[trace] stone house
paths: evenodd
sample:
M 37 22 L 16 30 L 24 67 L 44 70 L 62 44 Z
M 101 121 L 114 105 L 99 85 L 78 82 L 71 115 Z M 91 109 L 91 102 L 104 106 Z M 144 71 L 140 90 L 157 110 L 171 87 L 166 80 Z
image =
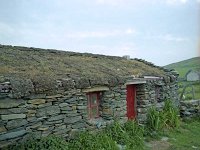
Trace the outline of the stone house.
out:
M 78 53 L 22 47 L 0 45 L 0 51 L 6 59 L 0 60 L 0 64 L 4 65 L 7 70 L 0 70 L 0 147 L 26 140 L 33 136 L 36 138 L 47 136 L 51 134 L 59 135 L 68 138 L 76 131 L 83 130 L 89 130 L 102 128 L 110 124 L 116 119 L 123 123 L 130 119 L 135 119 L 142 123 L 145 122 L 147 111 L 151 106 L 155 106 L 159 109 L 162 109 L 165 99 L 171 99 L 177 105 L 179 105 L 177 80 L 178 74 L 176 71 L 162 68 L 140 59 L 132 59 L 128 60 L 121 57 L 98 55 L 83 53 Z
M 186 75 L 186 81 L 200 81 L 200 72 L 194 71 L 193 70 L 189 70 L 186 74 L 185 77 Z

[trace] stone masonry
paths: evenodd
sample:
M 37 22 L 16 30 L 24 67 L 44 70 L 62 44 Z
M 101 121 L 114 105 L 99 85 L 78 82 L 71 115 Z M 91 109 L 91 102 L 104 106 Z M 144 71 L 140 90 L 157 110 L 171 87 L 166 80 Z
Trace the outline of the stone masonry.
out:
M 123 123 L 127 121 L 126 87 L 126 83 L 110 84 L 105 86 L 107 86 L 109 90 L 101 91 L 99 109 L 100 117 L 96 119 L 88 119 L 87 96 L 83 91 L 84 87 L 88 87 L 84 81 L 79 82 L 79 86 L 74 86 L 74 81 L 69 79 L 61 80 L 57 80 L 57 86 L 56 84 L 57 92 L 54 94 L 50 94 L 43 92 L 38 92 L 41 91 L 39 86 L 35 93 L 33 92 L 35 88 L 30 80 L 14 79 L 10 80 L 7 79 L 5 82 L 0 83 L 0 148 L 16 143 L 25 141 L 31 138 L 39 138 L 47 136 L 51 134 L 61 136 L 65 138 L 68 138 L 72 137 L 74 132 L 85 130 L 96 130 L 105 127 L 116 119 Z M 177 89 L 178 89 L 176 80 L 177 78 L 177 73 L 169 72 L 170 75 L 165 78 L 151 79 L 146 79 L 146 83 L 140 84 L 136 84 L 136 107 L 137 115 L 136 119 L 141 123 L 145 122 L 147 111 L 153 105 L 160 109 L 162 109 L 165 99 L 170 99 L 178 105 Z

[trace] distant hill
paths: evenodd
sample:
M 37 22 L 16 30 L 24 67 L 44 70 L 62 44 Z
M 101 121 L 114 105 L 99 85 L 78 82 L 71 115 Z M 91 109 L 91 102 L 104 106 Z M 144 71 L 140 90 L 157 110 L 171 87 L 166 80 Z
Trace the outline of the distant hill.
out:
M 200 57 L 196 57 L 182 61 L 170 64 L 166 66 L 165 67 L 169 69 L 174 69 L 179 72 L 180 76 L 180 77 L 184 77 L 184 76 L 190 69 L 195 70 L 199 70 L 200 72 Z

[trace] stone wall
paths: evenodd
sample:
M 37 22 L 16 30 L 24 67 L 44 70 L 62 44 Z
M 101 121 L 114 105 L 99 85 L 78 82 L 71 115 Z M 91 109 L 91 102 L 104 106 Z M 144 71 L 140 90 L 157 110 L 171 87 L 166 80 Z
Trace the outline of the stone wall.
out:
M 17 99 L 12 97 L 12 90 L 9 82 L 1 84 L 0 111 L 0 147 L 4 147 L 4 146 L 27 140 L 31 137 L 39 138 L 47 136 L 50 134 L 58 135 L 63 137 L 68 138 L 72 136 L 74 132 L 82 130 L 92 129 L 96 129 L 104 127 L 114 121 L 114 119 L 118 119 L 122 122 L 126 122 L 127 119 L 126 114 L 126 86 L 110 87 L 110 91 L 101 92 L 100 108 L 100 118 L 96 119 L 89 119 L 87 112 L 87 100 L 86 93 L 82 93 L 82 89 L 76 89 L 60 90 L 56 95 L 36 94 L 32 94 L 28 96 L 22 97 Z
M 38 80 L 37 86 L 29 79 L 14 79 L 6 80 L 1 80 L 0 87 L 0 148 L 12 144 L 25 141 L 31 137 L 39 138 L 47 136 L 51 134 L 58 135 L 67 138 L 71 138 L 74 134 L 72 133 L 82 130 L 94 130 L 105 127 L 116 119 L 123 123 L 127 121 L 126 112 L 127 114 L 126 97 L 126 87 L 124 83 L 113 84 L 117 82 L 112 82 L 108 85 L 105 85 L 110 89 L 107 91 L 102 91 L 100 95 L 100 102 L 99 109 L 100 117 L 96 119 L 88 119 L 87 97 L 83 87 L 89 87 L 92 83 L 91 79 L 89 84 L 81 80 L 79 85 L 76 79 L 76 86 L 74 80 L 68 79 L 57 80 L 56 86 L 51 82 L 53 84 L 48 84 L 48 88 L 43 82 L 43 80 Z M 136 85 L 136 102 L 137 118 L 141 123 L 145 122 L 147 111 L 151 106 L 155 105 L 158 109 L 162 109 L 165 99 L 170 99 L 178 104 L 176 74 L 169 72 L 170 75 L 166 78 L 152 79 L 146 79 L 146 83 Z M 56 93 L 51 93 L 51 95 L 46 91 L 51 91 L 56 88 Z M 158 90 L 159 88 L 159 92 L 155 92 Z
M 191 100 L 187 101 L 181 101 L 180 104 L 180 113 L 181 117 L 191 117 L 200 116 L 200 100 Z
M 159 110 L 161 110 L 163 108 L 165 99 L 166 100 L 171 100 L 177 107 L 180 105 L 179 102 L 179 98 L 177 93 L 178 89 L 177 81 L 176 78 L 172 81 L 173 80 L 169 78 L 168 80 L 159 79 L 155 79 L 147 80 L 147 83 L 138 85 L 136 87 L 137 91 L 136 92 L 137 110 L 137 118 L 141 123 L 145 122 L 145 121 L 147 117 L 147 112 L 150 107 L 154 106 Z

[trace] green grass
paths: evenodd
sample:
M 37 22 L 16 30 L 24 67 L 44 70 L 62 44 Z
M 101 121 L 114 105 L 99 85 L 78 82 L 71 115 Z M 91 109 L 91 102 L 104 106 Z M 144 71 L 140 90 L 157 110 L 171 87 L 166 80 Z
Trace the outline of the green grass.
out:
M 173 145 L 169 148 L 171 149 L 176 150 L 191 150 L 196 148 L 194 147 L 198 147 L 195 149 L 199 150 L 200 148 L 200 121 L 194 120 L 195 121 L 187 122 L 182 122 L 181 127 L 177 130 L 172 131 L 168 133 L 169 139 L 170 137 L 170 143 Z
M 193 58 L 186 60 L 175 63 L 170 64 L 164 67 L 171 69 L 174 69 L 179 72 L 180 76 L 180 77 L 184 77 L 185 75 L 190 69 L 195 70 L 200 70 L 200 57 L 197 57 Z
M 179 85 L 179 91 L 178 89 L 179 96 L 179 98 L 183 90 L 184 85 L 191 84 L 192 84 L 194 88 L 194 92 L 195 94 L 194 99 L 200 99 L 200 82 L 197 81 L 195 82 L 182 81 L 178 83 Z M 185 91 L 185 95 L 184 93 L 185 97 L 185 100 L 189 100 L 193 99 L 192 93 L 191 90 L 192 92 L 192 87 L 190 86 L 191 87 L 187 87 Z
M 129 121 L 124 124 L 120 124 L 119 122 L 114 122 L 113 124 L 98 132 L 90 132 L 86 131 L 78 133 L 76 137 L 75 138 L 68 141 L 66 141 L 62 138 L 53 136 L 45 137 L 44 137 L 40 139 L 32 139 L 23 143 L 16 145 L 12 146 L 11 145 L 9 149 L 16 150 L 20 149 L 21 150 L 38 150 L 43 149 L 58 150 L 56 149 L 63 150 L 120 150 L 118 144 L 119 144 L 127 149 L 125 150 L 131 150 L 135 149 L 139 150 L 143 150 L 144 148 L 143 127 L 139 126 L 137 122 L 131 121 Z
M 167 129 L 174 129 L 179 127 L 180 123 L 179 113 L 177 108 L 173 106 L 172 101 L 168 100 L 166 100 L 165 103 L 163 110 L 159 111 L 154 107 L 151 107 L 148 112 L 147 117 L 146 130 L 148 131 L 147 134 L 147 136 L 149 132 L 150 134 L 148 135 L 153 136 L 155 136 L 150 133 L 155 133 L 155 132 L 159 134 L 161 132 Z
M 78 76 L 80 77 L 91 78 L 96 80 L 101 79 L 108 79 L 116 77 L 124 77 L 132 75 L 139 75 L 148 73 L 152 75 L 164 75 L 163 71 L 155 67 L 152 67 L 142 62 L 135 60 L 127 60 L 121 57 L 108 56 L 92 54 L 84 53 L 74 53 L 74 52 L 44 49 L 23 47 L 0 46 L 0 75 L 8 76 L 15 75 L 22 76 L 22 75 L 31 79 L 39 75 L 49 76 L 50 75 L 56 79 L 64 77 L 65 79 L 69 75 L 76 77 Z
M 149 147 L 144 147 L 144 132 L 143 128 L 136 123 L 137 122 L 129 121 L 124 125 L 122 125 L 116 122 L 110 126 L 105 130 L 98 132 L 82 132 L 73 139 L 67 142 L 62 138 L 53 136 L 45 137 L 41 139 L 27 141 L 21 144 L 10 147 L 10 150 L 38 150 L 43 149 L 58 150 L 56 149 L 63 150 L 116 150 L 120 150 L 116 143 L 126 145 L 126 150 L 131 150 L 135 149 L 139 150 L 144 148 L 149 149 Z M 179 128 L 174 129 L 171 128 L 161 132 L 160 131 L 158 135 L 159 137 L 155 139 L 155 137 L 148 139 L 148 142 L 152 140 L 160 141 L 160 139 L 164 136 L 169 138 L 168 142 L 171 144 L 169 150 L 192 150 L 195 148 L 198 150 L 200 149 L 200 118 L 195 119 L 191 119 L 188 121 L 182 121 Z M 158 147 L 159 150 L 162 150 L 162 147 Z M 145 138 L 147 142 L 147 137 L 145 137 Z
M 166 66 L 165 67 L 169 69 L 174 69 L 179 72 L 180 75 L 178 76 L 181 78 L 183 78 L 188 71 L 192 69 L 193 70 L 195 70 L 200 71 L 200 57 L 197 57 L 193 58 L 186 60 L 171 64 L 170 64 Z M 178 82 L 180 89 L 179 87 L 178 93 L 179 91 L 179 97 L 180 95 L 183 90 L 182 86 L 188 84 L 193 84 L 194 86 L 195 94 L 195 98 L 193 99 L 200 99 L 200 82 L 191 82 L 183 81 L 179 81 L 179 84 Z M 185 99 L 187 100 L 191 100 L 192 98 L 192 94 L 188 92 L 192 90 L 191 89 L 190 87 L 188 88 L 186 88 L 186 94 L 183 95 L 185 95 Z

